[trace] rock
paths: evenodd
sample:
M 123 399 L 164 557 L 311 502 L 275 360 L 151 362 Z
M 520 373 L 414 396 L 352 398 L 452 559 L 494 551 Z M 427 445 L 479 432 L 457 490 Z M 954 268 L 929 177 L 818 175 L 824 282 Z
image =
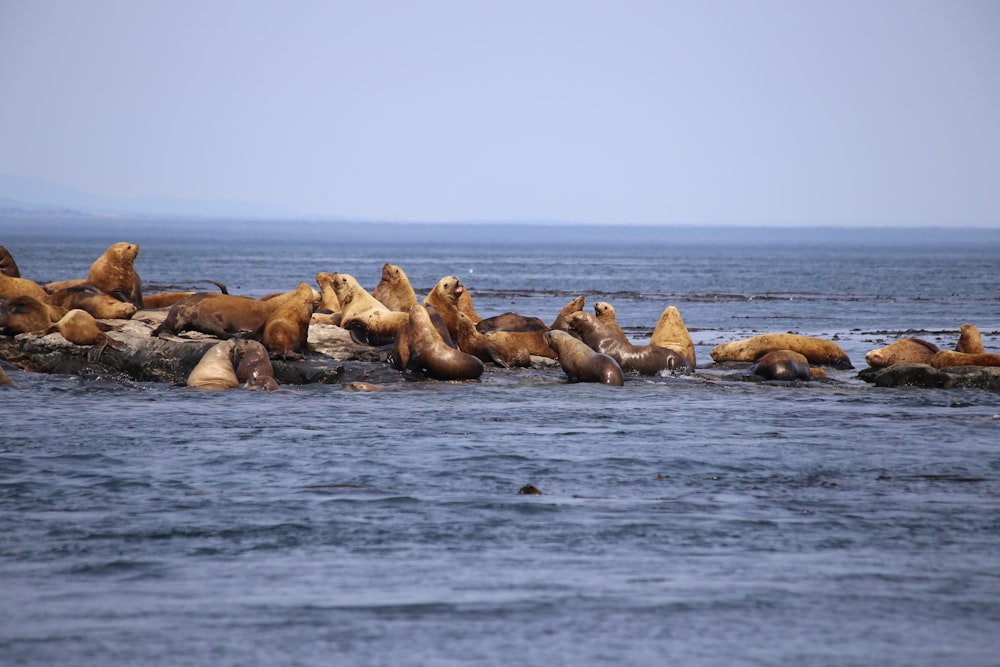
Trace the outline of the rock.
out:
M 926 388 L 953 388 L 962 387 L 1000 390 L 1000 367 L 968 366 L 960 366 L 937 369 L 927 364 L 899 364 L 883 368 L 867 368 L 859 373 L 858 378 L 880 387 L 899 387 L 908 386 Z

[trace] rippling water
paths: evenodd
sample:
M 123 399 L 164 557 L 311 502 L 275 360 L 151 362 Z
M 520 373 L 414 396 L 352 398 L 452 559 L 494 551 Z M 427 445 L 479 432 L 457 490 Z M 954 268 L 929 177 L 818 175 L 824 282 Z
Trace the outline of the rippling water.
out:
M 717 374 L 627 380 L 625 388 L 566 384 L 558 370 L 494 370 L 475 383 L 405 382 L 378 393 L 347 393 L 336 385 L 285 387 L 279 392 L 200 393 L 162 384 L 116 382 L 96 377 L 45 376 L 9 370 L 20 389 L 0 392 L 3 420 L 0 450 L 0 662 L 5 665 L 354 664 L 997 665 L 1000 652 L 1000 394 L 979 390 L 879 389 L 857 380 L 854 371 L 832 371 L 830 381 L 791 386 L 741 383 Z M 549 319 L 575 294 L 613 302 L 623 325 L 637 340 L 647 334 L 665 305 L 678 304 L 705 364 L 713 344 L 756 332 L 787 331 L 836 337 L 860 368 L 866 351 L 911 329 L 950 348 L 963 321 L 979 325 L 988 349 L 1000 350 L 1000 252 L 994 247 L 863 248 L 847 243 L 767 249 L 729 244 L 606 242 L 372 242 L 364 239 L 278 242 L 224 234 L 195 241 L 138 229 L 133 237 L 101 229 L 54 237 L 20 227 L 0 228 L 24 275 L 44 280 L 77 277 L 109 243 L 125 239 L 143 244 L 137 267 L 147 286 L 184 286 L 208 278 L 225 281 L 232 291 L 257 295 L 288 288 L 320 271 L 348 271 L 372 289 L 385 260 L 402 265 L 421 294 L 443 275 L 460 274 L 484 316 L 512 309 Z M 530 482 L 542 496 L 517 495 Z

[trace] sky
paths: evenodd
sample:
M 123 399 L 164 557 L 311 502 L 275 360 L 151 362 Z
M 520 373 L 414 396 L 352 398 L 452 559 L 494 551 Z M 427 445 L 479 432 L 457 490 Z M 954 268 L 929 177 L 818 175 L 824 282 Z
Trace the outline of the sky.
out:
M 887 225 L 1000 227 L 1000 3 L 989 0 L 738 0 L 656 1 L 624 0 L 288 1 L 0 0 L 0 174 L 32 177 L 106 197 L 242 202 L 305 217 L 406 222 L 545 221 L 646 225 Z

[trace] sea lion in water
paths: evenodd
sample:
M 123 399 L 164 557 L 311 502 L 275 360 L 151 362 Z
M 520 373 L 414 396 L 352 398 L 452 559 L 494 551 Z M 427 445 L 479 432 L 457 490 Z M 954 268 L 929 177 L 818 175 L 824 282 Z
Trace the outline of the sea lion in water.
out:
M 937 346 L 921 339 L 911 338 L 902 338 L 884 347 L 872 350 L 867 353 L 865 359 L 867 364 L 873 368 L 882 368 L 898 364 L 909 363 L 918 363 L 929 364 L 934 355 L 940 350 Z
M 670 305 L 664 309 L 652 333 L 650 340 L 650 345 L 670 349 L 682 354 L 693 368 L 696 364 L 696 355 L 694 343 L 686 326 L 676 306 Z
M 73 309 L 42 333 L 47 334 L 58 331 L 67 341 L 80 346 L 94 346 L 88 353 L 88 362 L 96 363 L 107 346 L 111 346 L 117 349 L 122 349 L 123 345 L 107 336 L 106 332 L 116 328 L 97 321 L 90 313 L 80 309 Z
M 401 267 L 386 262 L 382 268 L 381 279 L 372 293 L 373 297 L 391 310 L 404 312 L 408 312 L 410 307 L 418 301 L 414 290 L 407 276 Z
M 392 311 L 361 287 L 355 278 L 349 274 L 333 273 L 332 278 L 332 285 L 342 308 L 342 317 L 341 326 L 350 331 L 353 340 L 360 344 L 379 346 L 394 342 L 398 330 L 409 323 L 408 313 Z
M 48 295 L 46 300 L 49 304 L 69 310 L 76 309 L 84 310 L 97 319 L 130 319 L 138 309 L 133 303 L 119 300 L 90 284 L 84 284 L 78 286 L 62 289 Z
M 756 375 L 766 380 L 781 381 L 810 380 L 812 376 L 808 361 L 805 356 L 791 350 L 776 350 L 767 353 L 762 356 L 750 367 L 746 370 L 745 375 Z
M 483 362 L 473 356 L 447 345 L 432 323 L 426 307 L 420 304 L 415 304 L 410 308 L 407 334 L 409 350 L 408 369 L 425 373 L 430 377 L 443 380 L 466 380 L 479 378 L 484 370 Z
M 11 253 L 4 246 L 0 245 L 0 273 L 9 277 L 16 278 L 21 277 L 19 269 Z
M 260 342 L 252 340 L 239 340 L 235 342 L 234 350 L 239 361 L 235 371 L 237 380 L 246 389 L 260 389 L 270 391 L 276 390 L 279 386 L 274 376 L 274 372 L 268 351 Z
M 209 390 L 224 390 L 236 388 L 240 386 L 233 364 L 233 352 L 237 341 L 230 339 L 216 344 L 207 350 L 187 378 L 186 385 L 195 388 Z
M 828 340 L 788 333 L 760 334 L 749 338 L 716 345 L 709 354 L 715 362 L 729 361 L 742 361 L 753 362 L 768 352 L 775 350 L 786 349 L 801 353 L 811 364 L 828 365 L 840 369 L 849 369 L 853 367 L 848 356 L 838 345 Z
M 30 296 L 20 296 L 15 298 L 0 301 L 0 332 L 10 335 L 39 332 L 44 330 L 66 315 L 67 311 Z
M 143 308 L 142 295 L 142 282 L 134 267 L 134 262 L 140 249 L 139 245 L 121 242 L 112 245 L 99 257 L 92 264 L 89 270 L 86 282 L 115 297 L 134 304 L 138 308 Z
M 954 351 L 969 354 L 984 354 L 985 352 L 980 331 L 975 325 L 966 323 L 961 325 L 959 340 Z
M 570 382 L 590 382 L 607 384 L 617 386 L 623 386 L 624 380 L 622 369 L 611 356 L 594 351 L 590 346 L 563 330 L 548 330 L 544 335 L 547 342 L 557 354 L 558 359 Z
M 258 333 L 263 344 L 273 357 L 290 358 L 299 359 L 309 349 L 308 340 L 308 329 L 313 312 L 315 295 L 313 289 L 302 281 L 291 296 L 281 299 L 278 305 L 267 318 Z
M 623 342 L 591 313 L 580 311 L 569 316 L 566 321 L 569 326 L 579 334 L 583 341 L 594 350 L 608 355 L 615 359 L 624 372 L 632 371 L 644 375 L 657 375 L 664 371 L 685 370 L 690 368 L 690 364 L 684 356 L 676 351 L 661 347 L 635 345 L 628 342 Z
M 346 391 L 361 391 L 368 392 L 383 391 L 384 387 L 367 382 L 361 381 L 353 381 L 344 384 L 342 388 Z

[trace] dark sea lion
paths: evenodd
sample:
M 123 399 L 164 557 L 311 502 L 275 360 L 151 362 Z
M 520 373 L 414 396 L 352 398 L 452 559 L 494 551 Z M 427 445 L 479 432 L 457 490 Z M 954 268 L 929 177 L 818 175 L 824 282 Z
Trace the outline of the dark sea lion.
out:
M 911 338 L 902 338 L 884 347 L 869 351 L 865 358 L 867 364 L 873 368 L 882 368 L 905 363 L 920 363 L 929 364 L 934 355 L 940 350 L 937 346 L 921 339 Z
M 112 245 L 99 257 L 92 264 L 89 270 L 86 282 L 115 297 L 134 304 L 139 308 L 143 308 L 142 295 L 142 282 L 134 267 L 134 262 L 141 247 L 135 244 L 120 242 Z
M 303 281 L 289 298 L 280 298 L 280 302 L 264 322 L 259 332 L 260 340 L 274 358 L 297 359 L 308 351 L 308 329 L 314 309 L 315 297 L 314 290 Z
M 373 297 L 391 310 L 404 312 L 408 312 L 410 307 L 417 303 L 417 298 L 414 290 L 407 276 L 401 267 L 386 262 L 383 266 L 380 281 L 372 293 Z
M 378 346 L 394 343 L 397 331 L 408 324 L 409 318 L 407 313 L 391 310 L 362 288 L 355 278 L 349 274 L 336 273 L 332 275 L 332 285 L 342 309 L 341 326 L 351 332 L 352 339 L 357 343 Z
M 492 337 L 479 331 L 476 324 L 464 313 L 458 313 L 458 329 L 456 343 L 461 350 L 476 357 L 485 362 L 492 362 L 504 368 L 530 366 L 530 355 L 527 349 L 520 347 L 513 348 L 504 346 L 504 340 Z
M 746 370 L 745 375 L 755 375 L 768 380 L 781 381 L 810 380 L 812 376 L 808 360 L 801 354 L 788 350 L 776 350 L 767 353 L 759 358 L 753 365 Z
M 225 390 L 240 387 L 233 364 L 233 352 L 237 341 L 230 339 L 214 345 L 205 352 L 201 359 L 189 375 L 186 382 L 187 386 L 200 389 L 211 390 Z
M 956 346 L 955 351 L 968 354 L 984 354 L 985 352 L 980 331 L 975 325 L 966 323 L 961 325 L 959 341 Z
M 96 363 L 107 346 L 111 346 L 117 349 L 121 349 L 123 345 L 107 336 L 106 332 L 114 329 L 114 327 L 99 322 L 89 313 L 80 309 L 73 309 L 47 329 L 43 334 L 48 334 L 58 331 L 67 341 L 80 346 L 93 346 L 88 355 L 88 362 Z
M 44 301 L 48 293 L 37 283 L 29 279 L 18 277 L 11 277 L 0 272 L 0 297 L 10 299 L 22 296 L 29 296 L 39 300 Z
M 556 353 L 561 366 L 570 382 L 592 382 L 623 387 L 624 379 L 621 367 L 611 356 L 595 351 L 585 343 L 567 332 L 560 330 L 550 330 L 544 333 L 546 340 Z
M 447 345 L 431 321 L 427 308 L 420 304 L 416 304 L 410 308 L 408 325 L 409 359 L 407 366 L 410 370 L 425 372 L 429 377 L 442 380 L 466 380 L 479 378 L 484 370 L 483 362 L 473 356 Z
M 240 340 L 235 342 L 234 351 L 238 361 L 235 372 L 237 380 L 245 388 L 272 391 L 278 388 L 268 350 L 260 342 L 252 340 Z
M 0 332 L 9 335 L 38 332 L 43 331 L 63 317 L 68 312 L 64 309 L 52 306 L 41 300 L 30 296 L 21 296 L 10 299 L 0 300 Z
M 656 375 L 666 371 L 690 369 L 690 364 L 684 356 L 676 351 L 661 347 L 635 345 L 628 342 L 623 342 L 592 314 L 581 311 L 569 316 L 566 321 L 569 326 L 578 333 L 583 341 L 594 350 L 608 355 L 615 359 L 624 372 L 635 372 L 641 375 Z
M 0 273 L 9 277 L 16 278 L 21 277 L 19 269 L 12 255 L 5 246 L 0 245 Z
M 806 357 L 811 364 L 828 365 L 840 369 L 849 369 L 853 367 L 848 356 L 838 345 L 828 340 L 787 333 L 758 334 L 749 338 L 721 344 L 714 347 L 710 354 L 715 362 L 730 361 L 754 361 L 768 352 L 775 350 L 788 349 L 799 353 Z
M 692 368 L 696 365 L 696 355 L 694 343 L 686 326 L 677 308 L 672 305 L 665 308 L 653 330 L 650 340 L 650 345 L 670 349 L 680 353 L 686 358 Z
M 97 319 L 130 319 L 138 310 L 134 303 L 119 300 L 90 284 L 84 284 L 78 286 L 62 289 L 48 295 L 46 300 L 49 304 L 69 310 L 76 309 L 84 310 Z

